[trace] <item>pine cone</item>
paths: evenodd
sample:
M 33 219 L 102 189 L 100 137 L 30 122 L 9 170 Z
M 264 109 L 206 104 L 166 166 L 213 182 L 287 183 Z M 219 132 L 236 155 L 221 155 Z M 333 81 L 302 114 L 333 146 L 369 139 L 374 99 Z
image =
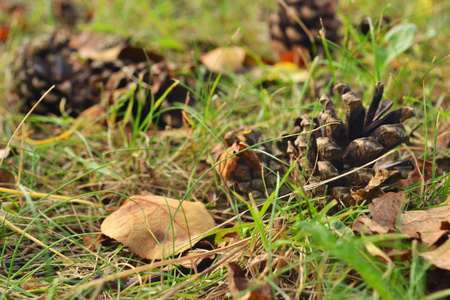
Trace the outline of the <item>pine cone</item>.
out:
M 277 158 L 277 153 L 274 152 L 270 144 L 262 142 L 261 132 L 257 130 L 248 130 L 237 132 L 231 131 L 227 133 L 224 139 L 224 143 L 227 148 L 220 156 L 217 161 L 221 163 L 216 166 L 216 170 L 229 188 L 246 198 L 250 194 L 256 199 L 272 193 L 276 187 L 277 181 L 277 175 L 282 176 L 286 173 L 287 169 L 286 165 L 281 160 Z M 286 194 L 290 191 L 286 186 L 282 186 L 279 191 L 279 194 Z
M 361 99 L 346 84 L 337 84 L 334 89 L 339 93 L 343 101 L 346 115 L 345 123 L 337 116 L 333 102 L 325 95 L 319 100 L 323 108 L 315 120 L 305 116 L 295 121 L 294 128 L 291 134 L 298 135 L 283 138 L 278 144 L 279 149 L 287 155 L 296 167 L 292 173 L 294 181 L 312 184 L 333 178 L 366 164 L 374 160 L 400 144 L 408 141 L 409 137 L 404 127 L 401 123 L 415 115 L 414 109 L 410 107 L 402 107 L 383 116 L 393 103 L 385 99 L 381 102 L 384 86 L 380 81 L 376 85 L 374 95 L 368 112 L 363 106 Z M 328 183 L 328 193 L 339 199 L 350 199 L 350 189 L 366 188 L 380 165 L 363 168 L 343 177 Z M 381 167 L 392 172 L 386 175 L 384 179 L 394 181 L 406 176 L 413 167 L 410 163 L 405 164 L 401 162 L 397 164 L 381 165 Z M 327 185 L 321 185 L 312 192 L 312 196 L 323 196 Z
M 43 38 L 34 40 L 19 47 L 15 61 L 15 80 L 17 83 L 16 90 L 21 101 L 23 101 L 22 111 L 27 112 L 53 84 L 55 87 L 33 111 L 37 114 L 60 114 L 60 101 L 65 98 L 65 105 L 64 109 L 73 115 L 96 103 L 98 99 L 89 85 L 90 70 L 77 58 L 74 49 L 68 47 L 69 39 L 65 34 L 54 34 L 48 38 Z
M 81 42 L 73 42 L 77 37 L 71 39 L 64 35 L 55 33 L 50 38 L 35 40 L 20 47 L 16 60 L 15 71 L 16 90 L 19 99 L 23 100 L 22 111 L 27 113 L 31 108 L 52 85 L 56 86 L 44 99 L 33 112 L 39 114 L 51 114 L 60 115 L 62 110 L 73 116 L 77 115 L 87 108 L 100 102 L 103 89 L 108 95 L 113 95 L 117 97 L 109 97 L 111 101 L 118 99 L 120 95 L 126 94 L 133 84 L 136 85 L 134 94 L 133 115 L 136 117 L 140 108 L 140 120 L 143 121 L 151 109 L 153 102 L 158 100 L 173 84 L 175 77 L 165 61 L 161 58 L 157 61 L 147 62 L 143 50 L 126 45 L 114 60 L 88 59 L 81 59 L 76 46 L 90 48 Z M 154 114 L 159 121 L 158 123 L 176 127 L 182 126 L 181 110 L 174 110 L 164 113 L 158 117 L 158 111 L 169 108 L 175 102 L 185 103 L 188 91 L 179 84 L 170 91 Z M 88 42 L 92 42 L 92 38 L 87 34 Z M 188 84 L 185 80 L 179 79 L 182 83 Z M 78 37 L 85 38 L 81 33 Z M 63 99 L 64 107 L 60 106 Z M 137 101 L 142 101 L 139 106 Z
M 319 31 L 322 27 L 326 30 L 325 35 L 326 39 L 336 43 L 341 39 L 338 33 L 341 23 L 336 16 L 336 7 L 339 0 L 284 0 L 279 6 L 279 13 L 272 13 L 269 18 L 270 33 L 272 42 L 272 46 L 277 60 L 283 60 L 283 57 L 290 54 L 298 61 L 310 60 L 317 54 L 323 52 L 323 47 Z

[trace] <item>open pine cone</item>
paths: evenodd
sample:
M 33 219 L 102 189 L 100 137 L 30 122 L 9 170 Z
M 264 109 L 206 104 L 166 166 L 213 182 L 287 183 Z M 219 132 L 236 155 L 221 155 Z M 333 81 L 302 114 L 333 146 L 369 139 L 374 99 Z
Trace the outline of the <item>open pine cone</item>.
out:
M 295 182 L 306 182 L 312 184 L 334 178 L 371 162 L 395 147 L 409 140 L 409 136 L 401 123 L 416 115 L 413 107 L 402 107 L 391 112 L 387 113 L 392 105 L 391 101 L 385 100 L 381 101 L 385 85 L 378 81 L 375 88 L 374 95 L 368 111 L 363 107 L 361 99 L 346 85 L 341 83 L 335 86 L 335 90 L 339 93 L 343 101 L 346 115 L 345 123 L 337 116 L 333 102 L 325 95 L 321 97 L 320 102 L 323 109 L 315 119 L 305 116 L 296 120 L 294 130 L 282 140 L 278 144 L 279 149 L 287 155 L 296 167 L 292 173 Z M 391 172 L 384 177 L 385 184 L 408 176 L 409 172 L 413 167 L 410 162 L 403 162 L 387 163 L 383 165 L 368 165 L 336 180 L 331 181 L 328 185 L 327 194 L 331 194 L 333 198 L 348 201 L 353 190 L 366 187 L 375 175 L 379 166 Z M 327 185 L 321 185 L 312 191 L 312 196 L 323 196 Z
M 150 56 L 150 66 L 142 49 L 134 48 L 123 42 L 124 46 L 115 59 L 109 57 L 89 58 L 81 58 L 80 51 L 85 50 L 72 45 L 79 45 L 79 47 L 92 47 L 84 45 L 76 39 L 90 39 L 86 43 L 92 43 L 93 38 L 88 35 L 69 36 L 59 33 L 55 33 L 49 38 L 37 39 L 23 45 L 19 49 L 15 63 L 15 70 L 16 92 L 22 104 L 21 108 L 22 112 L 28 112 L 31 108 L 52 85 L 56 86 L 35 109 L 34 113 L 43 115 L 48 114 L 60 115 L 64 111 L 75 117 L 87 108 L 100 102 L 103 91 L 108 96 L 111 104 L 135 85 L 133 112 L 135 117 L 140 106 L 142 122 L 150 111 L 153 103 L 159 99 L 169 88 L 174 82 L 175 76 L 161 56 L 154 55 Z M 169 107 L 175 102 L 185 103 L 188 91 L 179 84 L 169 92 L 159 107 L 165 109 Z M 178 127 L 182 125 L 180 110 L 172 110 L 159 117 L 158 125 L 167 125 Z M 101 49 L 102 53 L 106 53 L 108 49 Z M 111 47 L 118 47 L 117 43 Z M 124 104 L 123 109 L 128 107 Z
M 270 35 L 275 56 L 279 60 L 292 56 L 289 60 L 293 59 L 299 61 L 311 60 L 317 53 L 323 52 L 323 47 L 319 32 L 321 28 L 325 29 L 325 38 L 336 43 L 341 39 L 338 33 L 341 23 L 336 16 L 336 7 L 339 0 L 285 0 L 279 4 L 279 9 L 278 13 L 272 13 L 269 17 Z

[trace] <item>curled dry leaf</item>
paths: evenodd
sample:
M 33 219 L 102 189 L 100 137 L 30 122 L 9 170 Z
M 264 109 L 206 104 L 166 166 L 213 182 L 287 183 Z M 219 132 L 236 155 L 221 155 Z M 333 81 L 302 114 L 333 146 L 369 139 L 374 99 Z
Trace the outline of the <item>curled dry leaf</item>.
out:
M 195 238 L 197 238 L 215 226 L 215 222 L 202 203 L 195 202 L 181 201 L 174 199 L 151 195 L 145 196 L 134 196 L 130 199 L 124 202 L 118 210 L 106 218 L 101 225 L 101 229 L 104 234 L 122 243 L 141 257 L 153 260 L 156 259 L 162 259 L 167 256 L 176 254 L 188 249 L 196 242 Z
M 237 169 L 238 166 L 245 166 L 246 169 L 251 169 L 251 170 L 260 174 L 261 170 L 261 166 L 259 160 L 257 156 L 253 151 L 249 150 L 242 151 L 248 147 L 248 145 L 238 140 L 236 140 L 233 144 L 222 153 L 219 158 L 220 164 L 216 166 L 216 170 L 223 179 L 225 181 L 229 179 L 236 170 L 239 174 L 242 171 Z
M 237 264 L 233 262 L 228 264 L 228 274 L 229 286 L 230 292 L 234 293 L 238 293 L 243 291 L 255 284 L 248 280 L 245 276 L 244 272 L 241 267 Z M 267 283 L 252 291 L 250 291 L 240 296 L 237 295 L 232 298 L 236 299 L 259 300 L 270 300 L 274 299 L 271 286 Z
M 356 204 L 360 204 L 363 200 L 370 201 L 377 198 L 380 199 L 386 194 L 381 190 L 380 186 L 387 181 L 392 179 L 396 180 L 396 178 L 401 178 L 400 171 L 396 170 L 389 170 L 380 167 L 375 169 L 375 174 L 370 180 L 366 187 L 357 190 L 352 193 L 352 198 L 356 200 Z M 390 198 L 390 196 L 387 197 Z

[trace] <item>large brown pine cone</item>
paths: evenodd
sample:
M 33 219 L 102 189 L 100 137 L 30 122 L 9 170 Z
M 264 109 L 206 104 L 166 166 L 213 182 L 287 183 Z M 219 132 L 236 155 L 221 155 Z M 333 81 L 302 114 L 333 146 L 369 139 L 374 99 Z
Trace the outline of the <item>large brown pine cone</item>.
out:
M 334 89 L 340 94 L 344 104 L 346 119 L 345 123 L 337 116 L 333 102 L 325 94 L 320 100 L 323 108 L 320 114 L 314 120 L 307 116 L 296 120 L 293 131 L 277 144 L 279 149 L 289 157 L 292 164 L 296 166 L 292 173 L 294 181 L 306 183 L 317 188 L 312 189 L 312 196 L 323 196 L 328 186 L 327 194 L 332 194 L 334 198 L 347 201 L 352 197 L 350 191 L 365 188 L 377 173 L 379 167 L 385 169 L 385 175 L 378 174 L 383 182 L 392 182 L 407 176 L 413 167 L 410 162 L 386 163 L 379 165 L 370 165 L 323 185 L 316 184 L 336 177 L 373 161 L 395 147 L 409 140 L 409 136 L 401 123 L 416 115 L 413 107 L 403 107 L 387 113 L 393 103 L 387 100 L 381 101 L 384 89 L 384 85 L 379 81 L 376 85 L 374 95 L 368 111 L 362 106 L 362 101 L 346 84 L 337 84 Z
M 319 31 L 323 27 L 325 30 L 325 38 L 337 44 L 340 39 L 338 31 L 340 27 L 341 23 L 336 15 L 336 7 L 339 0 L 283 0 L 283 3 L 279 3 L 279 9 L 278 13 L 272 13 L 269 18 L 270 33 L 272 42 L 272 46 L 275 55 L 278 60 L 283 59 L 283 56 L 290 54 L 296 56 L 300 60 L 309 60 L 317 54 L 323 52 L 323 47 Z

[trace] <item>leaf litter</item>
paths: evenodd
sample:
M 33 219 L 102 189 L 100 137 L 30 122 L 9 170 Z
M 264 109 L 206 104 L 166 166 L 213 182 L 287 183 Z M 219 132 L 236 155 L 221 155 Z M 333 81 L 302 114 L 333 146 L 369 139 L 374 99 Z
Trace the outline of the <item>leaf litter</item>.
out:
M 420 210 L 402 211 L 407 202 L 402 191 L 395 193 L 388 193 L 378 198 L 374 199 L 372 204 L 369 205 L 369 211 L 370 217 L 366 215 L 359 216 L 355 221 L 352 228 L 356 233 L 368 235 L 393 233 L 398 232 L 404 234 L 410 238 L 416 240 L 425 246 L 425 251 L 422 251 L 421 256 L 434 265 L 442 269 L 450 270 L 450 252 L 448 249 L 450 233 L 450 196 L 438 207 L 429 208 Z

